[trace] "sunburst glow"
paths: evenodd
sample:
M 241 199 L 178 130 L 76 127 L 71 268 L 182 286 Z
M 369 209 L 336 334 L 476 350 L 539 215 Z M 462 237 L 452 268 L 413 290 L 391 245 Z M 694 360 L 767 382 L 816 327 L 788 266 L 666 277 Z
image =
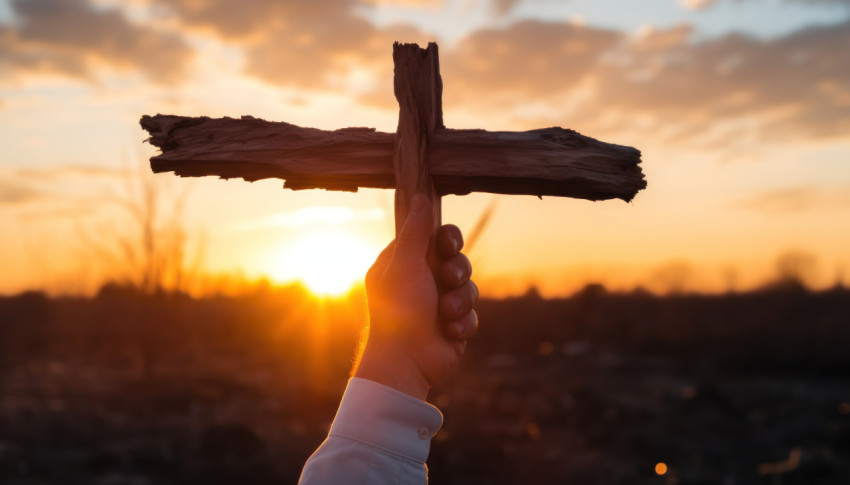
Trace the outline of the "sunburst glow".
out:
M 270 266 L 269 271 L 273 279 L 280 282 L 299 281 L 303 283 L 315 294 L 325 296 L 340 295 L 348 291 L 356 282 L 361 281 L 378 253 L 378 249 L 373 247 L 355 235 L 341 231 L 323 231 L 305 234 L 283 250 Z

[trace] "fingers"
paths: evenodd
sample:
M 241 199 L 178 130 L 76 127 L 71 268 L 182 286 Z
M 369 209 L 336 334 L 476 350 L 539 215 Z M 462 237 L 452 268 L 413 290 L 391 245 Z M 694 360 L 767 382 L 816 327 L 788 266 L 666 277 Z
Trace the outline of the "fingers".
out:
M 463 253 L 459 253 L 441 262 L 437 277 L 441 286 L 446 289 L 453 289 L 458 288 L 468 281 L 472 273 L 472 268 L 469 260 Z
M 439 301 L 439 312 L 441 317 L 446 320 L 454 320 L 459 318 L 472 311 L 478 299 L 478 289 L 474 282 L 468 280 L 464 285 L 449 291 L 440 296 Z
M 474 310 L 469 312 L 460 318 L 449 322 L 444 326 L 445 335 L 449 338 L 457 340 L 464 340 L 471 338 L 476 334 L 478 327 L 478 318 L 477 314 Z
M 439 230 L 437 237 L 437 249 L 441 258 L 446 259 L 458 254 L 463 247 L 463 238 L 460 229 L 456 226 L 452 224 L 448 224 L 442 226 Z
M 437 250 L 442 260 L 437 276 L 438 282 L 443 289 L 447 290 L 440 298 L 438 306 L 440 315 L 444 321 L 444 333 L 447 338 L 464 342 L 476 334 L 478 327 L 478 315 L 473 309 L 479 297 L 477 285 L 469 279 L 472 273 L 471 263 L 465 255 L 459 252 L 463 247 L 463 239 L 461 231 L 455 225 L 444 225 L 438 232 L 436 240 Z

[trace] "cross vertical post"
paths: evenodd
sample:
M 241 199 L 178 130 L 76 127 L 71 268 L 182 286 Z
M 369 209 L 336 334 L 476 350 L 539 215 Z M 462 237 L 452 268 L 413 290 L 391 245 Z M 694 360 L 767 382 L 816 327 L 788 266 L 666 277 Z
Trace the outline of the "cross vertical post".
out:
M 399 104 L 399 120 L 395 139 L 393 160 L 396 190 L 395 195 L 395 229 L 398 236 L 409 211 L 411 199 L 416 192 L 430 197 L 434 218 L 435 230 L 441 226 L 441 196 L 437 191 L 430 175 L 429 160 L 430 145 L 435 132 L 444 128 L 442 116 L 442 82 L 439 70 L 438 49 L 436 43 L 431 42 L 425 50 L 414 44 L 395 43 L 393 47 L 394 71 L 394 92 Z M 435 270 L 438 262 L 433 241 L 428 254 L 429 265 Z

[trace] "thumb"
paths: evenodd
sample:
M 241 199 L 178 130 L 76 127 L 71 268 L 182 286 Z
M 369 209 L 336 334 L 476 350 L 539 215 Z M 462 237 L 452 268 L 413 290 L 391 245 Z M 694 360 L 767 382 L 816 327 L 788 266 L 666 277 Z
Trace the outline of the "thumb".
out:
M 403 263 L 424 260 L 433 231 L 433 214 L 430 200 L 422 194 L 415 194 L 411 200 L 410 209 L 398 237 L 394 257 L 395 262 Z

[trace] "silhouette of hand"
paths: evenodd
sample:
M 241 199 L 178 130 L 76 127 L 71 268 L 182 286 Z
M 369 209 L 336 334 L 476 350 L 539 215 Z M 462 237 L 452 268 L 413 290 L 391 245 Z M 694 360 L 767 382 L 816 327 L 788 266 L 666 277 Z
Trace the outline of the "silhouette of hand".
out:
M 478 289 L 470 279 L 472 269 L 469 261 L 460 251 L 464 242 L 457 226 L 445 225 L 439 229 L 435 242 L 441 259 L 436 282 L 425 259 L 433 229 L 433 217 L 429 200 L 424 195 L 414 195 L 409 214 L 398 237 L 384 249 L 366 275 L 366 287 L 370 318 L 368 339 L 354 375 L 382 383 L 423 400 L 432 386 L 442 380 L 457 364 L 465 349 L 466 341 L 476 333 L 478 325 L 477 315 L 473 308 L 478 298 Z

